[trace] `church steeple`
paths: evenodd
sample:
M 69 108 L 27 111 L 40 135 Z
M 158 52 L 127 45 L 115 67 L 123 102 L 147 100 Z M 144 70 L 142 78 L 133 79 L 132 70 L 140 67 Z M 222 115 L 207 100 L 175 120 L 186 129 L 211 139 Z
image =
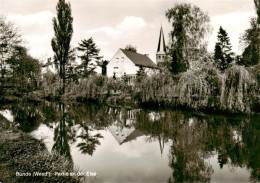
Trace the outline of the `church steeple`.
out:
M 157 65 L 159 62 L 165 61 L 164 60 L 166 53 L 166 49 L 164 36 L 162 26 L 161 27 L 159 37 L 158 48 L 157 46 L 156 61 Z

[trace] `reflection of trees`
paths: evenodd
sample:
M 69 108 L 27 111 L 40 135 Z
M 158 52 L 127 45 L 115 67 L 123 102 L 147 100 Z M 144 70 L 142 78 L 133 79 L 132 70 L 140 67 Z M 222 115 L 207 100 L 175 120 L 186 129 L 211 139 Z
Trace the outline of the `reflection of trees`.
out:
M 210 139 L 209 137 L 206 142 L 212 146 L 217 151 L 218 155 L 218 161 L 221 168 L 226 164 L 230 165 L 234 168 L 239 167 L 246 167 L 250 169 L 251 173 L 250 179 L 253 181 L 260 181 L 260 156 L 259 152 L 260 148 L 259 144 L 260 138 L 260 130 L 258 125 L 259 117 L 246 117 L 248 118 L 241 117 L 238 118 L 214 118 L 208 119 L 208 126 L 207 130 L 212 134 Z
M 97 145 L 100 145 L 99 138 L 103 138 L 99 133 L 92 135 L 90 134 L 91 129 L 96 129 L 101 127 L 100 118 L 94 118 L 95 114 L 98 115 L 103 113 L 102 110 L 98 110 L 95 105 L 90 105 L 90 106 L 78 104 L 79 105 L 71 104 L 60 104 L 60 109 L 61 113 L 60 115 L 61 121 L 55 129 L 54 138 L 55 143 L 53 149 L 70 158 L 70 151 L 69 142 L 75 142 L 78 137 L 81 141 L 77 145 L 84 154 L 93 155 Z M 80 131 L 81 131 L 81 135 L 75 135 Z
M 42 121 L 42 118 L 40 113 L 38 109 L 39 105 L 38 104 L 30 103 L 32 104 L 17 103 L 11 107 L 13 118 L 14 116 L 14 122 L 17 124 L 19 124 L 19 129 L 20 129 L 25 132 L 31 132 L 37 128 Z
M 6 107 L 12 111 L 15 123 L 20 123 L 20 128 L 26 132 L 30 132 L 36 129 L 42 122 L 51 127 L 54 123 L 55 128 L 54 133 L 54 139 L 55 143 L 53 149 L 70 158 L 70 143 L 78 143 L 77 145 L 83 153 L 93 155 L 102 137 L 97 131 L 95 135 L 93 130 L 98 130 L 105 129 L 116 121 L 126 127 L 133 126 L 143 134 L 150 136 L 150 140 L 157 141 L 162 151 L 165 142 L 171 143 L 171 148 L 169 154 L 169 165 L 173 171 L 170 181 L 182 182 L 187 181 L 201 182 L 210 181 L 212 173 L 212 169 L 211 165 L 207 164 L 207 159 L 217 154 L 220 168 L 226 165 L 236 167 L 248 168 L 251 172 L 251 180 L 256 182 L 260 180 L 260 149 L 259 140 L 260 134 L 259 117 L 237 117 L 235 118 L 214 116 L 198 115 L 176 111 L 141 111 L 136 114 L 136 122 L 128 126 L 127 123 L 130 109 L 125 108 L 73 103 L 69 104 L 63 104 L 47 103 L 46 102 L 39 104 L 29 104 L 25 103 L 8 106 Z
M 100 145 L 99 138 L 103 138 L 103 136 L 102 135 L 98 133 L 92 136 L 89 131 L 89 129 L 88 126 L 84 127 L 84 132 L 80 135 L 76 137 L 83 139 L 82 140 L 84 141 L 80 143 L 76 146 L 79 147 L 82 152 L 82 153 L 91 155 L 92 156 L 94 151 L 95 151 L 97 145 Z
M 254 118 L 244 117 L 231 118 L 194 115 L 175 111 L 167 111 L 157 112 L 157 117 L 151 118 L 151 112 L 148 111 L 140 113 L 136 127 L 152 137 L 157 141 L 161 142 L 166 142 L 171 138 L 172 144 L 169 154 L 169 166 L 174 170 L 169 182 L 206 182 L 210 181 L 213 170 L 211 165 L 205 160 L 217 153 L 220 169 L 225 165 L 231 166 L 234 168 L 239 167 L 251 169 L 251 181 L 259 181 L 259 151 L 260 153 L 259 142 L 259 127 L 256 122 L 259 117 Z
M 101 107 L 97 105 L 91 104 L 71 104 L 67 106 L 68 114 L 68 118 L 76 124 L 80 124 L 82 127 L 86 126 L 90 126 L 98 130 L 103 129 L 111 123 L 110 117 L 112 116 L 108 115 L 109 107 L 103 106 L 105 107 Z
M 209 182 L 213 171 L 212 166 L 208 164 L 205 160 L 210 154 L 209 152 L 202 151 L 204 146 L 203 141 L 205 133 L 204 128 L 205 130 L 206 123 L 199 123 L 195 118 L 191 118 L 187 117 L 182 114 L 175 114 L 176 119 L 180 119 L 180 122 L 176 121 L 174 125 L 174 130 L 173 141 L 169 156 L 170 158 L 169 165 L 173 170 L 172 179 L 176 182 Z
M 68 133 L 72 130 L 71 129 L 66 123 L 66 119 L 65 106 L 62 102 L 62 104 L 59 104 L 60 108 L 60 115 L 61 119 L 54 131 L 54 144 L 52 148 L 54 150 L 58 152 L 59 152 L 59 154 L 63 155 L 69 159 L 71 160 L 70 148 L 69 144 L 69 140 L 72 140 L 71 135 Z

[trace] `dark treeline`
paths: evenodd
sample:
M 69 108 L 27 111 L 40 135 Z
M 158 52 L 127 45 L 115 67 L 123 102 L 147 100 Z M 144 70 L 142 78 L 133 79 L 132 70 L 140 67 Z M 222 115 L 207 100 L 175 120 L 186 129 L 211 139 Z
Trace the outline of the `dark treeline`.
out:
M 51 43 L 54 53 L 54 57 L 49 59 L 47 63 L 43 64 L 29 55 L 23 43 L 21 36 L 15 27 L 2 16 L 0 21 L 1 55 L 1 79 L 0 86 L 1 100 L 10 99 L 10 96 L 27 97 L 38 100 L 42 98 L 64 100 L 92 101 L 103 102 L 124 102 L 173 107 L 181 107 L 197 109 L 216 110 L 232 112 L 245 112 L 260 111 L 260 74 L 259 51 L 260 39 L 259 20 L 260 4 L 255 0 L 256 18 L 250 19 L 251 27 L 245 31 L 241 38 L 241 43 L 245 47 L 242 55 L 235 55 L 227 32 L 224 27 L 219 27 L 214 53 L 208 53 L 207 48 L 207 39 L 212 30 L 209 16 L 196 6 L 184 3 L 175 5 L 166 11 L 165 15 L 172 27 L 169 38 L 165 60 L 158 65 L 159 69 L 154 71 L 153 75 L 147 75 L 141 68 L 134 83 L 129 84 L 128 77 L 116 78 L 106 78 L 106 66 L 108 62 L 99 54 L 100 50 L 92 38 L 83 39 L 75 49 L 70 44 L 73 34 L 73 18 L 70 4 L 63 0 L 59 0 L 56 8 L 57 14 L 53 21 L 54 36 Z M 126 44 L 126 49 L 136 52 L 136 47 Z M 47 68 L 53 64 L 57 72 L 52 72 Z M 95 73 L 95 67 L 100 67 L 102 74 Z M 78 57 L 82 62 L 77 65 L 75 61 Z M 45 68 L 47 72 L 40 72 Z

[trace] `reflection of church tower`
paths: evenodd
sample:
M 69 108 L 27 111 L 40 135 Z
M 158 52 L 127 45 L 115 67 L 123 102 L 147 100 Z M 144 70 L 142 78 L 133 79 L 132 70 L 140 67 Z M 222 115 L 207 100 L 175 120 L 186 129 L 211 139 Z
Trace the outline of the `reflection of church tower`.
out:
M 162 26 L 161 27 L 160 32 L 158 45 L 156 55 L 156 63 L 158 64 L 160 62 L 164 61 L 164 60 L 166 53 L 166 49 L 164 37 Z

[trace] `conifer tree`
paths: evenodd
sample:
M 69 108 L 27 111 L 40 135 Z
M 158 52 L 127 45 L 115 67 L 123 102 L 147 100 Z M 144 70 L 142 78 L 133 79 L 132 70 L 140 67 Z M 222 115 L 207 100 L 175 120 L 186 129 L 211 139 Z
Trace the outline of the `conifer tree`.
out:
M 82 60 L 82 64 L 77 68 L 83 68 L 83 77 L 87 77 L 89 73 L 87 72 L 89 72 L 88 68 L 91 61 L 99 62 L 102 57 L 100 56 L 99 55 L 100 50 L 96 45 L 92 38 L 92 37 L 87 40 L 82 40 L 80 44 L 79 42 L 79 47 L 77 49 L 83 54 L 78 57 Z
M 67 67 L 69 60 L 71 48 L 70 46 L 71 38 L 72 40 L 73 29 L 72 25 L 73 19 L 71 15 L 71 8 L 70 4 L 65 2 L 65 0 L 59 0 L 59 1 L 56 7 L 57 13 L 57 18 L 54 17 L 53 20 L 54 33 L 54 37 L 51 42 L 53 51 L 54 51 L 54 60 L 55 62 L 58 66 L 58 70 L 60 78 L 60 82 L 61 94 L 65 94 L 66 73 Z
M 244 44 L 244 48 L 245 48 L 240 61 L 238 64 L 247 66 L 254 65 L 258 64 L 260 59 L 260 26 L 259 28 L 260 22 L 260 1 L 258 0 L 254 0 L 257 17 L 255 18 L 251 18 L 251 22 L 250 20 L 251 27 L 245 31 L 241 38 L 241 42 Z
M 233 58 L 232 58 L 234 54 L 232 51 L 232 47 L 230 43 L 230 40 L 226 31 L 221 27 L 220 28 L 218 34 L 218 40 L 215 46 L 215 49 L 214 58 L 217 63 L 217 67 L 222 71 L 223 71 L 228 68 L 230 64 L 233 60 Z

